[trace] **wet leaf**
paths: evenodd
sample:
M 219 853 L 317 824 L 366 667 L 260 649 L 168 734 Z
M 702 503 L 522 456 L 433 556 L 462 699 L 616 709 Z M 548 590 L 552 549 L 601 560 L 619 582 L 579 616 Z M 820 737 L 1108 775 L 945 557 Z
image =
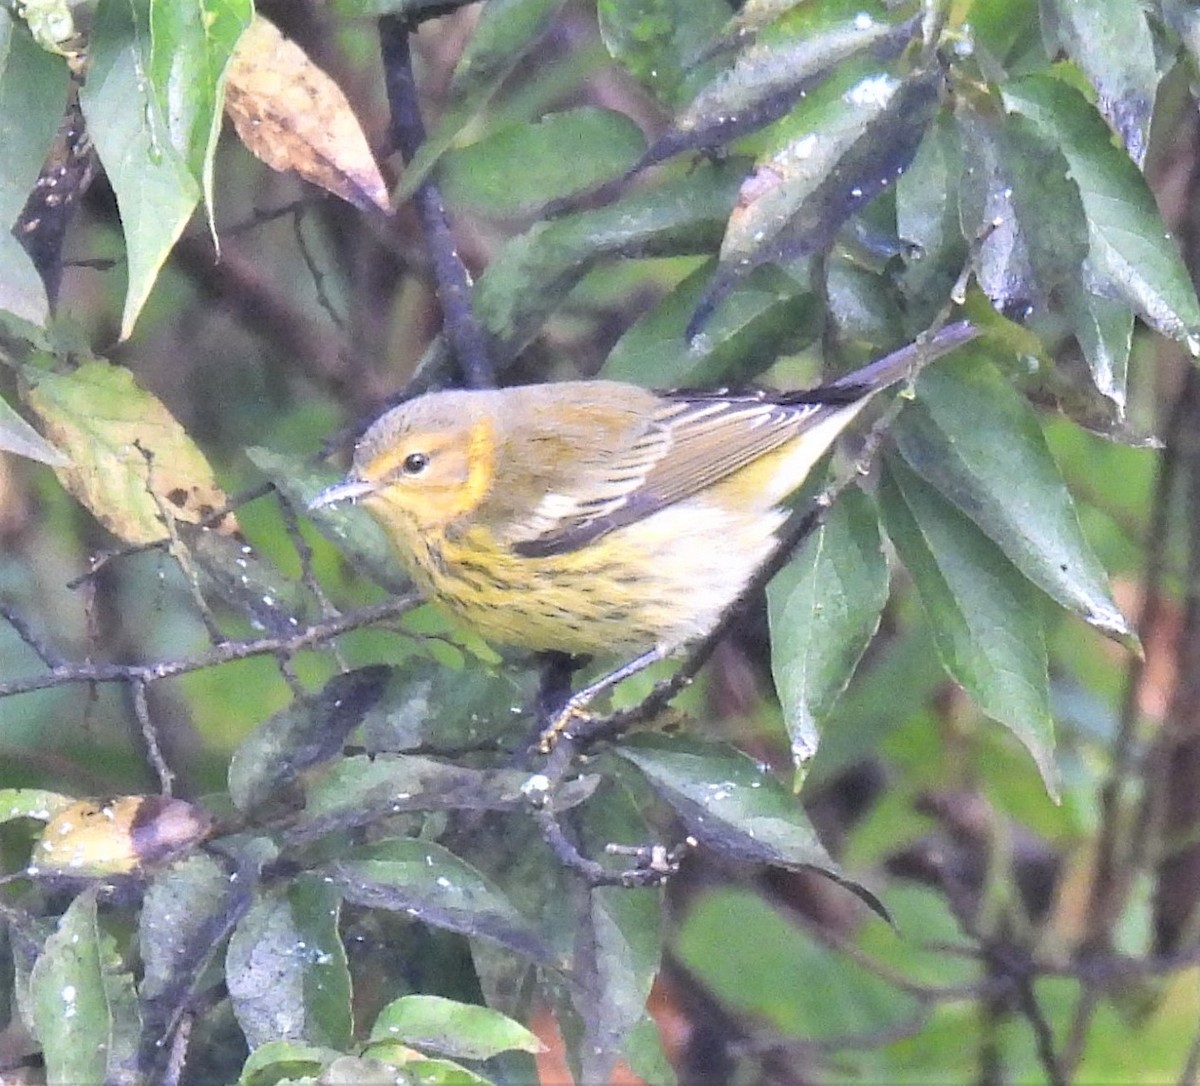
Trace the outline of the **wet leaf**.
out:
M 270 799 L 307 768 L 331 758 L 341 750 L 349 734 L 381 696 L 389 674 L 389 668 L 376 665 L 336 675 L 320 692 L 298 699 L 266 720 L 238 746 L 231 758 L 228 773 L 228 786 L 231 799 L 240 810 L 251 810 Z
M 454 756 L 465 749 L 478 748 L 491 740 L 508 741 L 515 728 L 523 739 L 529 725 L 518 707 L 529 703 L 534 694 L 534 676 L 528 668 L 492 674 L 485 666 L 452 670 L 435 661 L 414 656 L 401 667 L 392 668 L 379 700 L 365 713 L 361 730 L 362 741 L 368 752 L 419 750 L 425 753 L 445 752 Z
M 9 232 L 22 212 L 56 138 L 59 121 L 67 102 L 69 70 L 62 60 L 43 49 L 14 21 L 8 10 L 0 11 L 0 147 L 4 148 L 5 169 L 0 177 L 0 266 L 5 272 L 0 278 L 0 308 L 41 327 L 49 318 L 49 304 L 45 286 L 28 254 Z M 22 222 L 22 228 L 27 231 L 31 224 Z
M 806 97 L 841 64 L 861 54 L 871 53 L 878 61 L 898 52 L 914 32 L 912 19 L 898 25 L 890 24 L 877 4 L 847 4 L 842 0 L 821 3 L 806 3 L 774 33 L 763 33 L 755 43 L 742 50 L 732 65 L 700 90 L 678 114 L 673 125 L 647 152 L 643 165 L 648 165 L 684 150 L 722 147 L 739 136 L 758 130 L 784 116 L 800 99 Z
M 690 832 L 703 844 L 739 859 L 791 868 L 813 868 L 845 886 L 886 920 L 886 912 L 872 893 L 846 877 L 826 851 L 798 799 L 761 766 L 732 748 L 680 740 L 667 741 L 639 737 L 623 742 L 615 753 L 637 766 L 682 819 Z
M 942 111 L 935 119 L 918 148 L 913 160 L 896 185 L 896 226 L 900 239 L 913 247 L 905 256 L 900 285 L 916 324 L 926 326 L 949 296 L 964 266 L 968 251 L 957 211 L 960 181 L 963 171 L 963 155 L 958 128 L 952 116 Z
M 91 888 L 78 896 L 69 906 L 35 962 L 30 978 L 31 1029 L 41 1041 L 48 1086 L 78 1086 L 83 1083 L 133 1081 L 140 1023 L 132 975 L 124 969 L 113 937 L 102 929 L 97 912 L 97 891 Z
M 1089 246 L 1087 269 L 1092 292 L 1125 300 L 1153 329 L 1181 341 L 1200 334 L 1200 304 L 1177 247 L 1165 230 L 1153 196 L 1140 172 L 1126 154 L 1112 144 L 1108 127 L 1079 91 L 1047 75 L 1033 75 L 1005 84 L 1002 94 L 1006 108 L 1025 115 L 1066 157 L 1074 183 L 1078 186 L 1088 226 Z
M 343 1055 L 336 1049 L 287 1040 L 270 1040 L 253 1049 L 247 1058 L 236 1086 L 288 1086 L 293 1083 L 315 1083 L 319 1075 Z
M 532 1053 L 544 1051 L 545 1047 L 536 1035 L 514 1020 L 490 1008 L 430 995 L 407 995 L 391 1002 L 382 1009 L 373 1024 L 368 1042 L 397 1041 L 419 1049 L 461 1059 L 484 1060 L 506 1051 L 517 1050 Z
M 145 74 L 152 67 L 149 5 L 134 5 L 125 0 L 101 0 L 96 9 L 90 40 L 88 78 L 80 93 L 80 104 L 99 157 L 116 197 L 127 250 L 128 284 L 120 337 L 129 337 L 166 258 L 187 223 L 201 196 L 200 185 L 172 141 L 169 125 Z
M 648 1019 L 646 1007 L 652 984 L 660 969 L 663 950 L 663 891 L 659 888 L 630 889 L 610 886 L 579 889 L 572 977 L 575 988 L 574 1006 L 583 1027 L 578 1049 L 582 1081 L 610 1081 L 617 1063 L 635 1056 L 648 1057 L 644 1037 L 637 1036 L 637 1027 Z M 644 842 L 651 833 L 633 795 L 620 785 L 608 787 L 590 801 L 577 820 L 584 851 L 599 856 L 608 843 Z
M 1032 582 L 1100 631 L 1132 647 L 1137 639 L 1112 597 L 1106 574 L 1083 533 L 1071 498 L 1047 446 L 1038 421 L 1026 403 L 992 367 L 969 357 L 928 368 L 918 380 L 916 401 L 906 406 L 891 429 L 904 460 L 981 529 Z
M 1104 0 L 1042 0 L 1040 7 L 1042 26 L 1050 56 L 1062 52 L 1078 64 L 1098 94 L 1097 108 L 1121 138 L 1130 157 L 1140 168 L 1144 163 L 1150 132 L 1150 123 L 1160 75 L 1155 60 L 1155 46 L 1145 11 L 1138 4 L 1112 4 Z
M 778 134 L 783 142 L 757 162 L 754 172 L 742 183 L 737 207 L 729 219 L 721 247 L 719 267 L 689 326 L 690 339 L 705 325 L 712 310 L 751 269 L 765 262 L 782 263 L 823 252 L 846 221 L 891 184 L 910 162 L 937 107 L 938 74 L 919 71 L 903 79 L 863 64 L 849 64 L 815 91 L 781 123 Z
M 1077 187 L 1068 175 L 1069 165 L 1062 152 L 1022 118 L 1001 114 L 989 100 L 976 109 L 965 104 L 956 114 L 961 130 L 964 165 L 959 201 L 963 235 L 970 239 L 982 238 L 976 272 L 981 288 L 1000 312 L 1021 324 L 1032 321 L 1036 329 L 1053 312 L 1060 312 L 1077 285 L 1088 249 L 1086 220 Z
M 151 60 L 147 73 L 176 151 L 187 162 L 193 177 L 200 179 L 213 233 L 213 164 L 222 124 L 222 101 L 225 72 L 239 39 L 253 17 L 252 0 L 199 0 L 193 3 L 154 3 L 150 4 Z
M 163 521 L 164 514 L 196 523 L 228 503 L 202 453 L 159 399 L 137 386 L 128 370 L 94 359 L 65 374 L 27 367 L 22 371 L 30 385 L 25 399 L 41 420 L 50 441 L 71 459 L 70 466 L 54 469 L 63 486 L 115 535 L 128 543 L 149 543 L 167 536 Z M 230 516 L 221 525 L 226 531 L 235 527 Z
M 346 1051 L 352 1039 L 349 974 L 345 951 L 338 932 L 339 902 L 335 888 L 312 876 L 300 876 L 289 888 L 261 895 L 234 929 L 226 956 L 226 979 L 235 1016 L 251 1048 L 280 1038 Z
M 32 854 L 30 868 L 40 874 L 62 874 L 92 877 L 129 873 L 161 862 L 168 857 L 202 841 L 212 828 L 212 817 L 202 808 L 172 797 L 150 795 L 120 797 L 103 801 L 81 800 L 55 812 L 47 824 Z
M 316 611 L 316 602 L 305 587 L 262 558 L 241 536 L 234 537 L 209 527 L 178 523 L 176 529 L 180 546 L 172 549 L 172 554 L 188 574 L 196 578 L 201 592 L 206 598 L 215 594 L 233 607 L 255 627 L 278 637 L 296 634 Z
M 213 857 L 200 852 L 181 861 L 159 874 L 150 884 L 138 916 L 138 948 L 144 971 L 140 992 L 147 1037 L 153 1040 L 164 1035 L 171 1020 L 198 987 L 201 974 L 222 950 L 234 912 L 245 907 L 248 887 L 230 878 L 230 871 Z M 215 970 L 209 977 L 210 984 L 220 982 Z
M 360 124 L 342 89 L 295 42 L 283 36 L 275 24 L 258 14 L 238 41 L 227 70 L 225 108 L 245 146 L 258 158 L 276 171 L 296 171 L 302 178 L 364 210 L 390 211 L 389 193 Z
M 488 939 L 544 964 L 558 964 L 555 956 L 539 934 L 499 891 L 492 887 L 478 871 L 438 844 L 418 839 L 394 839 L 359 848 L 326 867 L 325 878 L 348 901 L 361 906 L 401 912 L 415 920 L 472 937 Z
M 380 754 L 342 758 L 331 765 L 326 773 L 307 784 L 306 821 L 301 822 L 296 833 L 307 837 L 327 826 L 344 827 L 374 821 L 390 813 L 463 809 L 499 811 L 523 810 L 529 802 L 526 795 L 531 774 L 509 769 L 483 770 L 458 766 L 420 755 Z M 583 776 L 572 781 L 555 795 L 556 810 L 566 810 L 588 798 L 599 782 L 596 776 Z
M 842 694 L 879 624 L 888 597 L 889 575 L 875 511 L 866 496 L 855 487 L 844 493 L 789 563 L 775 576 L 768 587 L 768 610 L 772 640 L 771 664 L 796 767 L 801 771 L 816 752 L 822 727 L 835 701 Z
M 0 231 L 0 264 L 4 269 L 4 275 L 0 279 L 0 310 L 34 326 L 43 327 L 50 318 L 49 302 L 44 284 L 35 265 L 19 241 L 7 231 Z
M 888 532 L 913 580 L 929 621 L 942 664 L 985 714 L 1007 727 L 1031 753 L 1051 794 L 1058 795 L 1058 771 L 1054 759 L 1054 735 L 1049 703 L 1046 647 L 1038 600 L 1029 581 L 972 522 L 910 470 L 898 457 L 887 457 L 879 494 Z

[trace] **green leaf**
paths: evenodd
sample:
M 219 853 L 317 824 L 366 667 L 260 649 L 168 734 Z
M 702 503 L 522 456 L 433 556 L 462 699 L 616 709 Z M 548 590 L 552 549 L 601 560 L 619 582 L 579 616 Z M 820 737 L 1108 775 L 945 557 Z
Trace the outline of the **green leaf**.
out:
M 646 1058 L 645 1038 L 635 1035 L 639 1025 L 647 1019 L 646 1004 L 662 960 L 664 895 L 660 887 L 631 889 L 609 886 L 581 889 L 577 901 L 573 966 L 574 1006 L 582 1025 L 577 1054 L 581 1081 L 610 1082 L 617 1062 L 631 1057 L 631 1042 L 638 1039 L 638 1054 Z M 585 853 L 599 856 L 609 842 L 643 842 L 651 832 L 633 794 L 617 784 L 603 790 L 584 807 L 576 820 Z
M 811 94 L 820 80 L 829 76 L 837 65 L 869 51 L 876 56 L 897 52 L 913 32 L 910 21 L 898 26 L 887 21 L 886 13 L 878 3 L 826 0 L 798 5 L 774 29 L 760 34 L 757 41 L 740 51 L 732 65 L 698 90 L 691 102 L 678 112 L 672 128 L 655 142 L 646 157 L 652 163 L 685 149 L 720 148 L 736 137 L 760 129 L 784 115 L 799 100 Z
M 397 1041 L 424 1051 L 431 1051 L 455 1058 L 479 1060 L 488 1059 L 502 1052 L 514 1050 L 535 1053 L 546 1050 L 537 1036 L 516 1021 L 490 1008 L 430 995 L 407 995 L 387 1004 L 380 1012 L 373 1025 L 368 1043 L 379 1041 Z
M 787 1036 L 812 1041 L 850 1036 L 886 1035 L 888 1030 L 912 1021 L 921 1011 L 921 1004 L 911 995 L 873 974 L 869 969 L 808 934 L 794 919 L 787 918 L 749 890 L 722 888 L 698 895 L 682 921 L 673 948 L 684 967 L 725 1007 L 737 1015 L 760 1021 Z
M 530 779 L 528 772 L 505 769 L 484 770 L 454 765 L 421 755 L 385 754 L 341 758 L 306 788 L 305 814 L 311 822 L 299 822 L 299 832 L 306 836 L 326 825 L 360 825 L 389 813 L 464 809 L 503 811 L 522 810 L 528 802 L 525 789 Z M 586 799 L 597 787 L 598 778 L 587 774 L 570 782 L 555 798 L 556 809 L 566 809 Z
M 1129 156 L 1139 167 L 1143 165 L 1149 141 L 1151 119 L 1159 80 L 1155 46 L 1145 12 L 1139 4 L 1111 3 L 1107 0 L 1041 0 L 1041 18 L 1049 54 L 1064 53 L 1077 63 L 1097 92 L 1099 111 L 1122 138 Z
M 565 112 L 545 114 L 534 123 L 521 122 L 510 124 L 465 147 L 451 151 L 444 157 L 439 176 L 439 186 L 447 201 L 498 217 L 527 215 L 554 200 L 570 197 L 624 172 L 636 161 L 645 144 L 639 126 L 622 114 L 593 107 L 582 107 Z
M 749 271 L 763 263 L 785 263 L 825 252 L 844 223 L 889 186 L 912 159 L 937 106 L 939 74 L 920 70 L 900 79 L 875 65 L 853 61 L 824 83 L 776 126 L 770 152 L 760 157 L 753 172 L 742 184 L 737 208 L 730 217 L 721 246 L 719 267 L 693 318 L 689 338 L 706 323 L 712 310 Z
M 684 175 L 676 175 L 651 189 L 640 190 L 610 206 L 569 215 L 539 224 L 505 244 L 480 279 L 472 302 L 477 316 L 494 339 L 493 360 L 503 367 L 530 342 L 549 315 L 597 262 L 606 256 L 654 256 L 706 254 L 716 244 L 736 197 L 739 174 L 736 164 L 703 164 Z
M 0 147 L 4 147 L 4 169 L 0 173 L 0 227 L 6 235 L 22 211 L 49 154 L 66 106 L 70 74 L 64 59 L 45 51 L 36 44 L 21 24 L 15 23 L 8 10 L 0 9 Z M 9 274 L 9 265 L 6 261 L 0 265 Z
M 815 754 L 824 721 L 850 679 L 879 624 L 888 597 L 889 577 L 875 510 L 864 494 L 855 487 L 846 491 L 790 562 L 772 579 L 767 591 L 771 639 L 771 666 L 791 742 L 793 762 L 801 771 Z
M 393 839 L 356 849 L 327 867 L 324 879 L 348 901 L 363 907 L 397 911 L 432 926 L 495 942 L 543 964 L 562 964 L 533 927 L 476 869 L 434 842 L 414 839 Z
M 338 932 L 339 900 L 336 889 L 317 877 L 301 875 L 288 888 L 261 895 L 236 925 L 226 955 L 226 980 L 234 1013 L 251 1049 L 273 1040 L 291 1040 L 346 1051 L 352 1039 L 350 980 L 345 951 Z
M 1061 297 L 1077 289 L 1082 265 L 1088 251 L 1087 226 L 1082 202 L 1062 151 L 1024 118 L 1003 114 L 989 98 L 974 109 L 964 106 L 957 111 L 964 164 L 959 200 L 963 234 L 969 239 L 982 238 L 976 270 L 980 286 L 999 311 L 1022 322 L 1044 323 Z
M 153 39 L 147 0 L 101 0 L 97 5 L 89 47 L 90 61 L 88 78 L 79 95 L 88 130 L 117 199 L 127 250 L 128 286 L 121 326 L 121 339 L 129 337 L 165 260 L 200 199 L 200 186 L 173 142 L 171 129 L 146 76 L 153 64 L 151 49 Z
M 28 788 L 0 788 L 0 823 L 18 819 L 31 819 L 44 822 L 49 821 L 56 813 L 78 802 L 75 797 L 40 789 Z
M 81 893 L 67 909 L 39 955 L 30 976 L 31 1028 L 42 1043 L 47 1086 L 73 1086 L 105 1082 L 128 1081 L 134 1070 L 140 1026 L 136 993 L 131 975 L 125 971 L 112 936 L 101 928 L 97 911 L 97 888 Z
M 237 41 L 254 16 L 252 0 L 197 0 L 189 3 L 152 3 L 150 9 L 151 53 L 148 75 L 172 144 L 194 178 L 200 178 L 214 236 L 212 172 L 223 119 L 222 100 L 225 71 Z
M 963 268 L 968 250 L 957 212 L 958 188 L 963 168 L 963 158 L 958 129 L 951 114 L 940 112 L 927 132 L 909 166 L 896 183 L 896 227 L 900 239 L 915 247 L 906 256 L 899 284 L 917 325 L 926 326 L 947 299 Z
M 707 334 L 689 345 L 684 332 L 712 274 L 713 262 L 706 262 L 671 291 L 652 311 L 631 326 L 613 348 L 598 377 L 628 381 L 655 388 L 704 387 L 716 384 L 745 388 L 782 354 L 797 351 L 808 345 L 819 333 L 819 308 L 815 294 L 796 294 L 796 284 L 779 273 L 752 275 L 717 308 L 707 324 Z
M 282 1086 L 287 1083 L 315 1081 L 316 1077 L 342 1055 L 338 1050 L 287 1040 L 272 1040 L 257 1047 L 249 1054 L 238 1079 L 237 1086 Z
M 1087 266 L 1095 281 L 1094 292 L 1123 298 L 1152 328 L 1181 341 L 1200 334 L 1200 308 L 1191 279 L 1174 244 L 1169 239 L 1148 186 L 1135 165 L 1123 151 L 1113 145 L 1106 124 L 1077 89 L 1048 75 L 1032 75 L 1005 85 L 1001 93 L 1006 107 L 1027 117 L 1051 143 L 1060 148 L 1069 163 L 1072 180 L 1078 185 L 1088 225 L 1090 247 Z
M 977 358 L 962 358 L 927 368 L 918 379 L 916 400 L 907 406 L 893 425 L 891 433 L 907 463 L 977 525 L 1025 575 L 1050 596 L 1107 635 L 1132 645 L 1137 640 L 1111 595 L 1106 574 L 1081 529 L 1073 503 L 1030 407 L 994 369 Z
M 469 122 L 484 106 L 505 78 L 535 44 L 563 5 L 564 0 L 490 0 L 483 8 L 470 40 L 456 67 L 449 91 L 450 100 L 445 112 L 406 168 L 396 194 L 397 203 L 409 199 Z
M 825 849 L 798 799 L 759 764 L 731 748 L 679 739 L 671 741 L 639 737 L 622 742 L 616 753 L 639 768 L 652 785 L 682 819 L 691 834 L 703 844 L 739 859 L 797 869 L 812 868 L 845 886 L 882 917 L 887 913 L 871 892 L 846 877 Z
M 718 0 L 598 0 L 597 15 L 601 36 L 611 55 L 618 60 L 665 105 L 673 105 L 686 96 L 688 84 L 695 86 L 697 79 L 696 66 L 702 52 L 713 40 L 728 17 L 728 8 Z
M 228 772 L 228 787 L 231 799 L 240 810 L 248 811 L 263 803 L 307 769 L 331 758 L 340 751 L 349 734 L 380 697 L 390 673 L 387 667 L 376 665 L 340 674 L 329 681 L 319 693 L 300 698 L 265 721 L 237 747 L 230 761 Z
M 231 910 L 236 909 L 249 891 L 230 879 L 229 869 L 211 856 L 196 853 L 158 875 L 148 889 L 138 917 L 138 948 L 145 972 L 139 989 L 149 1037 L 164 1036 L 169 1022 L 192 991 L 197 977 L 221 950 Z
M 49 303 L 44 284 L 31 258 L 13 235 L 6 229 L 0 231 L 0 267 L 4 271 L 0 278 L 0 310 L 40 328 L 45 326 L 49 318 Z
M 1036 595 L 1024 576 L 977 526 L 912 472 L 898 457 L 887 457 L 879 491 L 888 532 L 912 578 L 928 618 L 942 663 L 984 713 L 1010 729 L 1032 754 L 1049 792 L 1058 795 L 1058 771 L 1054 761 L 1053 725 L 1050 715 L 1045 638 Z
M 0 398 L 0 450 L 22 456 L 54 466 L 64 467 L 69 463 L 68 459 L 34 429 L 4 400 Z
M 499 739 L 528 726 L 516 708 L 529 702 L 534 694 L 534 676 L 530 668 L 505 669 L 496 675 L 482 666 L 453 670 L 433 660 L 413 656 L 402 667 L 392 668 L 378 700 L 364 715 L 360 733 L 367 752 L 401 752 L 419 749 L 426 753 L 444 752 L 454 755 L 492 739 Z

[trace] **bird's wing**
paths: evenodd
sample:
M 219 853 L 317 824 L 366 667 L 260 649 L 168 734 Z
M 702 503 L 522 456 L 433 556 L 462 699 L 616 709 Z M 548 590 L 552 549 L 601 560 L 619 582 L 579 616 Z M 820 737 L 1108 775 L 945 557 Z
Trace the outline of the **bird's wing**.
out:
M 824 403 L 772 402 L 762 397 L 691 394 L 661 395 L 655 409 L 638 430 L 616 445 L 604 442 L 575 450 L 570 473 L 558 472 L 533 513 L 508 536 L 515 553 L 527 556 L 542 556 L 572 551 L 623 525 L 637 521 L 665 507 L 700 492 L 791 440 L 836 406 Z

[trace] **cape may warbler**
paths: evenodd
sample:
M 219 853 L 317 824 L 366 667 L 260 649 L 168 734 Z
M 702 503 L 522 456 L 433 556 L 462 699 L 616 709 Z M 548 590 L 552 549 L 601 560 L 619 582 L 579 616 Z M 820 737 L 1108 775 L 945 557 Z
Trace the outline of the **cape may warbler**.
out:
M 818 389 L 788 393 L 658 392 L 611 381 L 578 381 L 490 390 L 434 392 L 401 404 L 380 417 L 359 440 L 347 479 L 313 499 L 312 509 L 346 499 L 360 499 L 386 530 L 420 589 L 491 641 L 572 653 L 659 659 L 710 631 L 772 553 L 787 512 L 781 506 L 872 395 L 914 372 L 916 366 L 973 338 L 976 330 L 962 322 Z

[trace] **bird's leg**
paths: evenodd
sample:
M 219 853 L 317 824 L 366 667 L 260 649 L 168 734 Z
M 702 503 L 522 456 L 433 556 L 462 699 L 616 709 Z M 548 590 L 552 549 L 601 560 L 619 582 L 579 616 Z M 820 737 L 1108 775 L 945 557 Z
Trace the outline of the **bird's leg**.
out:
M 568 730 L 573 721 L 590 719 L 587 708 L 596 697 L 662 659 L 668 654 L 661 648 L 656 647 L 611 672 L 604 675 L 568 698 L 562 706 L 540 733 L 537 746 L 542 753 L 549 753 L 564 733 L 570 734 Z

